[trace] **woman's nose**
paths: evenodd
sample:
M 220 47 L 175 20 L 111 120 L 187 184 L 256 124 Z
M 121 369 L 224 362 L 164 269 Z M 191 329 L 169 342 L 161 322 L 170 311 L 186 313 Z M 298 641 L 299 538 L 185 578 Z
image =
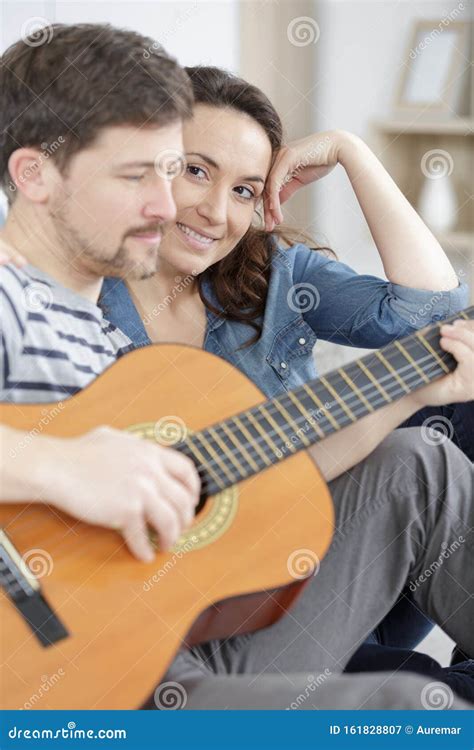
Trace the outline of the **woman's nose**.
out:
M 205 195 L 197 207 L 197 211 L 199 215 L 205 218 L 210 222 L 214 224 L 222 224 L 226 223 L 227 215 L 227 191 L 222 189 L 207 190 Z

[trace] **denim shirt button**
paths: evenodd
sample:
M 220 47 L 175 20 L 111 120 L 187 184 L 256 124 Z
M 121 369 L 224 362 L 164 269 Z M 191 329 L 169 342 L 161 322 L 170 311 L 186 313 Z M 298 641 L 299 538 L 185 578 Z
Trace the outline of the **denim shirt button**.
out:
M 285 369 L 284 370 L 288 367 L 287 366 L 286 362 L 281 362 L 280 365 L 281 369 Z
M 300 337 L 302 338 L 299 338 L 298 342 L 300 345 L 304 345 L 306 343 L 306 339 L 304 337 Z

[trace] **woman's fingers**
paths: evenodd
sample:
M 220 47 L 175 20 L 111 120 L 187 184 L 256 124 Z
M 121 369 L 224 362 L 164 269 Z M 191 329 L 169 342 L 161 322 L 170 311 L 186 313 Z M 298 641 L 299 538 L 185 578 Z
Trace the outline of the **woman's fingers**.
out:
M 454 401 L 471 401 L 474 397 L 474 321 L 457 320 L 452 325 L 448 324 L 443 325 L 440 330 L 441 334 L 440 344 L 443 350 L 450 353 L 457 362 L 456 370 L 445 378 L 450 381 L 455 392 L 448 397 L 449 402 Z
M 18 267 L 21 267 L 27 263 L 26 258 L 19 253 L 12 247 L 6 243 L 2 240 L 0 240 L 0 265 L 4 265 L 10 263 L 12 263 Z
M 471 389 L 474 389 L 473 367 L 474 361 L 474 321 L 457 321 L 452 325 L 445 325 L 441 326 L 441 334 L 440 345 L 446 351 L 452 354 L 458 363 L 459 373 L 464 380 L 466 373 Z
M 442 348 L 452 354 L 455 358 L 458 364 L 462 364 L 473 352 L 472 348 L 461 341 L 452 337 L 442 337 L 440 341 Z
M 283 219 L 280 202 L 280 192 L 288 180 L 286 180 L 292 169 L 292 164 L 294 157 L 288 148 L 284 147 L 278 156 L 267 179 L 267 184 L 266 188 L 268 197 L 269 210 L 273 218 L 277 223 L 281 223 Z
M 266 232 L 272 232 L 275 225 L 275 221 L 272 212 L 270 208 L 270 199 L 268 194 L 266 190 L 265 191 L 263 197 L 264 224 Z
M 458 319 L 452 324 L 446 324 L 441 326 L 440 331 L 442 336 L 462 341 L 469 347 L 474 350 L 474 321 L 470 321 Z

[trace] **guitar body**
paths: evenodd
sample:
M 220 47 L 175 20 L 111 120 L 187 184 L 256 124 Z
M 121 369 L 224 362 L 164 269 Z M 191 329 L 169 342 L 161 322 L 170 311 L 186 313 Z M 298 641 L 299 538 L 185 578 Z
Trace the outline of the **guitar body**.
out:
M 158 553 L 151 564 L 135 561 L 117 532 L 83 523 L 44 504 L 0 504 L 0 525 L 37 578 L 43 595 L 69 634 L 45 648 L 7 595 L 1 594 L 1 708 L 6 709 L 137 709 L 152 692 L 180 647 L 265 627 L 281 617 L 301 591 L 305 575 L 298 566 L 309 557 L 322 559 L 331 541 L 334 514 L 329 490 L 311 458 L 303 451 L 209 498 L 192 526 L 172 552 Z M 173 431 L 196 431 L 264 401 L 264 395 L 242 374 L 225 361 L 199 349 L 177 345 L 158 345 L 140 349 L 123 357 L 82 392 L 58 405 L 0 405 L 0 421 L 17 429 L 67 437 L 78 435 L 105 424 L 171 445 Z M 109 468 L 112 477 L 121 469 L 113 464 Z

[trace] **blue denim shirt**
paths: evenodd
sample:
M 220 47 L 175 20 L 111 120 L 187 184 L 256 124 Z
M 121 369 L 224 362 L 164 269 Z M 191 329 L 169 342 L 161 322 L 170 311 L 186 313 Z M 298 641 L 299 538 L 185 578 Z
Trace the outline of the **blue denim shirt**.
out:
M 454 314 L 468 305 L 468 289 L 465 283 L 450 291 L 441 292 L 405 287 L 371 275 L 359 274 L 347 265 L 299 243 L 287 249 L 276 248 L 273 257 L 266 307 L 261 323 L 262 334 L 257 342 L 243 349 L 238 348 L 255 334 L 255 329 L 245 323 L 225 320 L 207 309 L 207 326 L 204 343 L 204 349 L 227 360 L 246 374 L 269 398 L 318 376 L 312 350 L 318 338 L 348 346 L 378 348 L 417 329 Z M 151 343 L 141 319 L 123 281 L 108 277 L 104 282 L 99 303 L 109 321 L 126 333 L 137 347 Z M 217 300 L 210 282 L 206 280 L 204 284 L 205 295 L 218 309 L 222 309 Z

